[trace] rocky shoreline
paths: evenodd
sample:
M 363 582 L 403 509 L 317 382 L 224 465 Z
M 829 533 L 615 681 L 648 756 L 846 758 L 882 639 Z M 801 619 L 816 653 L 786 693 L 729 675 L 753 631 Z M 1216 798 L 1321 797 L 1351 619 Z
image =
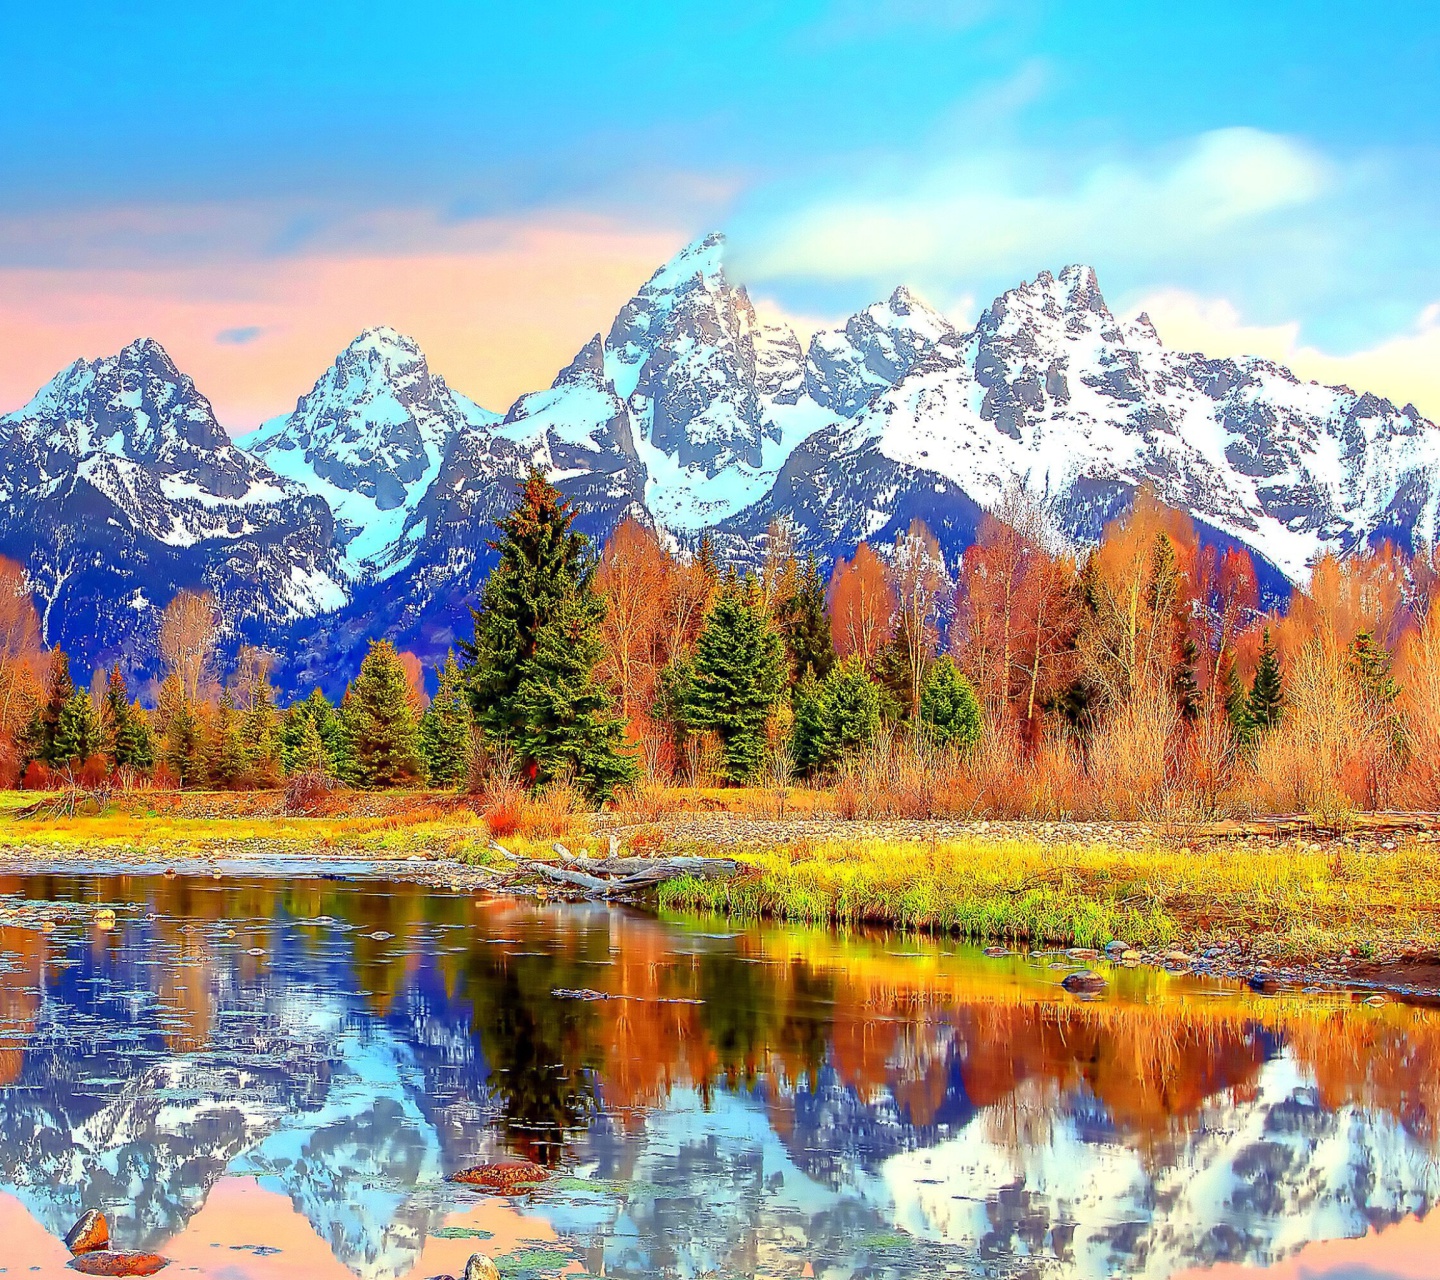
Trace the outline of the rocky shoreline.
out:
M 410 854 L 391 856 L 301 853 L 287 841 L 217 841 L 207 852 L 186 854 L 137 846 L 95 846 L 81 853 L 11 845 L 0 849 L 0 879 L 39 875 L 163 875 L 213 878 L 303 878 L 417 885 L 448 893 L 502 895 L 553 901 L 558 897 L 553 884 L 501 883 L 494 869 L 449 859 Z M 984 951 L 991 959 L 1023 954 L 1032 959 L 1050 959 L 1070 973 L 1097 972 L 1094 986 L 1070 984 L 1077 994 L 1102 993 L 1110 984 L 1104 972 L 1088 969 L 1093 962 L 1111 969 L 1147 967 L 1244 984 L 1260 994 L 1354 991 L 1377 1003 L 1389 998 L 1440 1004 L 1440 957 L 1401 957 L 1392 959 L 1334 958 L 1291 964 L 1259 963 L 1238 941 L 1222 947 L 1143 949 L 1116 940 L 1104 949 L 991 946 Z M 851 835 L 892 834 L 918 824 L 850 824 Z M 1087 823 L 1085 834 L 1089 841 L 1113 841 L 1121 832 L 1090 830 Z M 42 909 L 19 912 L 39 928 L 52 912 Z M 648 909 L 637 895 L 614 903 L 632 909 Z M 1003 824 L 956 824 L 962 834 Z M 5 923 L 26 923 L 8 906 L 0 914 Z M 113 927 L 114 911 L 109 911 L 101 927 Z M 954 838 L 954 834 L 935 832 L 935 839 Z M 108 910 L 86 906 L 100 918 Z M 1144 838 L 1132 829 L 1123 833 L 1134 839 Z

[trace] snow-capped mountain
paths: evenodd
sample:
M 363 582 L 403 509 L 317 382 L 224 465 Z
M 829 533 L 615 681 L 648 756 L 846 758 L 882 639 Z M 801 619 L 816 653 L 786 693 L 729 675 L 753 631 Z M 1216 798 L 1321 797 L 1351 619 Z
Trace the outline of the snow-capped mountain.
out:
M 413 545 L 402 538 L 410 516 L 435 479 L 449 441 L 464 431 L 482 431 L 498 419 L 449 387 L 442 377 L 431 373 L 426 358 L 414 340 L 386 327 L 368 329 L 346 347 L 289 415 L 278 416 L 237 440 L 237 444 L 264 460 L 274 472 L 324 499 L 334 516 L 337 540 L 343 549 L 343 567 L 352 578 L 387 577 L 405 564 Z
M 1209 540 L 1251 548 L 1269 595 L 1279 598 L 1323 550 L 1347 551 L 1385 537 L 1415 547 L 1440 533 L 1440 427 L 1375 395 L 1305 382 L 1268 359 L 1215 359 L 1165 348 L 1147 318 L 1117 319 L 1087 266 L 1043 273 L 999 297 L 965 333 L 903 287 L 803 345 L 790 326 L 761 319 L 744 288 L 726 277 L 723 236 L 711 234 L 684 249 L 657 271 L 545 389 L 521 396 L 502 417 L 476 406 L 433 373 L 415 342 L 383 327 L 360 334 L 289 413 L 230 443 L 203 397 L 154 342 L 139 341 L 114 358 L 73 364 L 0 427 L 0 551 L 25 561 L 45 613 L 46 634 L 88 661 L 123 654 L 135 661 L 154 630 L 153 611 L 182 586 L 214 588 L 237 637 L 260 638 L 288 657 L 284 682 L 342 687 L 371 638 L 384 635 L 433 659 L 469 632 L 468 613 L 494 557 L 487 541 L 529 464 L 545 467 L 597 543 L 631 514 L 690 544 L 711 529 L 723 555 L 752 560 L 772 519 L 791 519 L 801 548 L 825 560 L 865 540 L 888 544 L 916 517 L 928 523 L 953 561 L 973 540 L 981 514 L 1017 486 L 1040 496 L 1058 528 L 1083 545 L 1145 485 L 1192 515 Z
M 0 419 L 0 551 L 25 565 L 41 610 L 45 641 L 66 647 L 80 666 L 122 655 L 139 659 L 154 632 L 154 612 L 182 588 L 213 589 L 223 598 L 234 630 L 270 631 L 292 619 L 343 606 L 347 597 L 340 580 L 330 511 L 325 504 L 277 476 L 261 461 L 231 443 L 206 400 L 156 341 L 138 340 L 114 356 L 71 364 L 41 390 L 27 406 Z
M 1218 360 L 1165 348 L 1146 316 L 1120 321 L 1109 311 L 1091 269 L 1072 265 L 1055 277 L 1047 272 L 996 299 L 969 335 L 939 337 L 902 377 L 853 419 L 816 432 L 793 453 L 766 498 L 728 523 L 737 538 L 753 538 L 776 514 L 794 517 L 809 545 L 829 553 L 865 538 L 893 536 L 901 510 L 951 512 L 957 490 L 978 509 L 992 507 L 1012 485 L 1040 495 L 1062 529 L 1081 542 L 1092 540 L 1143 483 L 1217 535 L 1244 543 L 1293 581 L 1303 581 L 1309 563 L 1323 550 L 1347 551 L 1383 536 L 1408 544 L 1435 538 L 1440 497 L 1440 430 L 1410 406 L 1401 409 L 1374 395 L 1303 382 L 1277 363 L 1262 359 Z M 973 528 L 951 521 L 949 552 L 961 552 Z

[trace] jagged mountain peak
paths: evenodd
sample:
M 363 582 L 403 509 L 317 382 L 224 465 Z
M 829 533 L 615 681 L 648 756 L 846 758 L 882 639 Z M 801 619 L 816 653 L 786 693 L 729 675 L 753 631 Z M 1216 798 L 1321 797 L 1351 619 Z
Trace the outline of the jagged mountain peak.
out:
M 649 296 L 674 292 L 698 280 L 705 286 L 724 279 L 723 262 L 726 244 L 724 233 L 712 231 L 687 245 L 654 273 L 640 291 L 640 295 Z
M 339 353 L 291 413 L 269 420 L 240 441 L 278 473 L 324 498 L 335 515 L 347 565 L 357 577 L 393 572 L 408 552 L 402 540 L 407 518 L 433 480 L 449 442 L 462 430 L 487 427 L 497 418 L 454 391 L 431 369 L 417 341 L 385 325 L 365 329 Z
M 605 376 L 605 349 L 603 335 L 596 333 L 580 350 L 569 364 L 558 372 L 551 385 L 552 389 L 588 381 L 603 380 Z M 506 421 L 513 421 L 514 407 Z

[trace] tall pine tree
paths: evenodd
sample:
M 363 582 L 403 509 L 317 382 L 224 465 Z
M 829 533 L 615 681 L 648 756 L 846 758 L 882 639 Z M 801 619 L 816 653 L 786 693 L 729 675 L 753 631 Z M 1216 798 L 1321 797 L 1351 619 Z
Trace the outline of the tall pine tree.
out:
M 690 727 L 715 730 L 723 742 L 725 775 L 733 783 L 744 783 L 754 777 L 765 757 L 767 720 L 784 686 L 784 645 L 765 613 L 752 580 L 739 584 L 731 577 L 718 598 L 697 641 L 690 680 L 682 696 L 684 714 Z
M 426 761 L 430 783 L 435 786 L 455 786 L 464 780 L 469 759 L 472 719 L 462 674 L 452 650 L 438 672 L 437 692 L 420 721 L 420 750 Z
M 538 785 L 567 774 L 593 798 L 604 798 L 636 776 L 635 762 L 622 752 L 624 727 L 595 671 L 601 656 L 600 624 L 606 607 L 594 587 L 594 563 L 586 536 L 572 530 L 573 512 L 539 469 L 531 469 L 513 510 L 499 521 L 501 537 L 490 544 L 500 555 L 474 612 L 475 640 L 462 648 L 468 660 L 464 672 L 474 720 L 489 739 L 507 744 L 523 773 Z
M 365 787 L 390 787 L 411 785 L 423 779 L 424 763 L 419 752 L 418 729 L 407 676 L 394 645 L 388 641 L 373 641 L 356 677 L 348 689 L 342 704 L 342 714 L 355 753 L 357 781 Z
M 1260 653 L 1249 699 L 1249 717 L 1256 733 L 1267 732 L 1278 725 L 1282 716 L 1284 700 L 1282 671 L 1277 653 L 1272 642 L 1270 629 L 1266 628 L 1263 633 Z
M 52 763 L 59 767 L 71 766 L 77 768 L 103 749 L 103 740 L 100 719 L 88 691 L 79 690 L 74 692 L 60 709 L 50 753 Z
M 68 657 L 64 650 L 57 647 L 50 651 L 45 696 L 37 708 L 26 732 L 27 758 L 40 760 L 51 765 L 64 765 L 69 757 L 58 757 L 55 750 L 56 736 L 61 713 L 76 691 L 70 675 Z
M 829 616 L 826 607 L 825 588 L 812 554 L 800 575 L 793 594 L 779 603 L 776 611 L 789 658 L 791 683 L 798 686 L 808 671 L 817 680 L 824 680 L 836 661 Z

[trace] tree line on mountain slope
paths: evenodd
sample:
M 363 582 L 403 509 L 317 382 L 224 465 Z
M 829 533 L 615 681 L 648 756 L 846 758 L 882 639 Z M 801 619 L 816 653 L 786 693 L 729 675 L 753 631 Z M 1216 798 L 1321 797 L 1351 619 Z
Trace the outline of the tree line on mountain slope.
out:
M 1165 811 L 1298 810 L 1440 804 L 1440 615 L 1435 554 L 1408 557 L 1387 546 L 1343 559 L 1323 558 L 1282 617 L 1261 613 L 1250 555 L 1202 545 L 1190 521 L 1143 492 L 1086 555 L 1055 545 L 1035 504 L 1017 494 L 986 518 L 953 577 L 934 539 L 918 521 L 882 554 L 863 543 L 824 578 L 814 561 L 799 558 L 786 525 L 772 525 L 758 572 L 721 568 L 707 540 L 692 558 L 671 553 L 647 528 L 627 520 L 596 557 L 558 492 L 532 472 L 493 543 L 499 559 L 474 610 L 475 637 L 441 665 L 429 699 L 418 659 L 377 640 L 337 706 L 317 691 L 281 710 L 268 679 L 268 655 L 247 648 L 225 682 L 214 669 L 220 620 L 213 597 L 183 592 L 163 611 L 156 640 L 167 672 L 148 709 L 132 698 L 119 666 L 77 689 L 63 651 L 42 652 L 34 607 L 18 566 L 0 564 L 0 763 L 9 782 L 43 788 L 64 777 L 92 783 L 114 774 L 160 786 L 274 787 L 293 774 L 319 773 L 357 787 L 485 785 L 497 776 L 532 790 L 566 786 L 603 801 L 621 789 L 718 780 L 785 787 L 797 776 L 830 784 L 847 811 L 1137 816 Z

